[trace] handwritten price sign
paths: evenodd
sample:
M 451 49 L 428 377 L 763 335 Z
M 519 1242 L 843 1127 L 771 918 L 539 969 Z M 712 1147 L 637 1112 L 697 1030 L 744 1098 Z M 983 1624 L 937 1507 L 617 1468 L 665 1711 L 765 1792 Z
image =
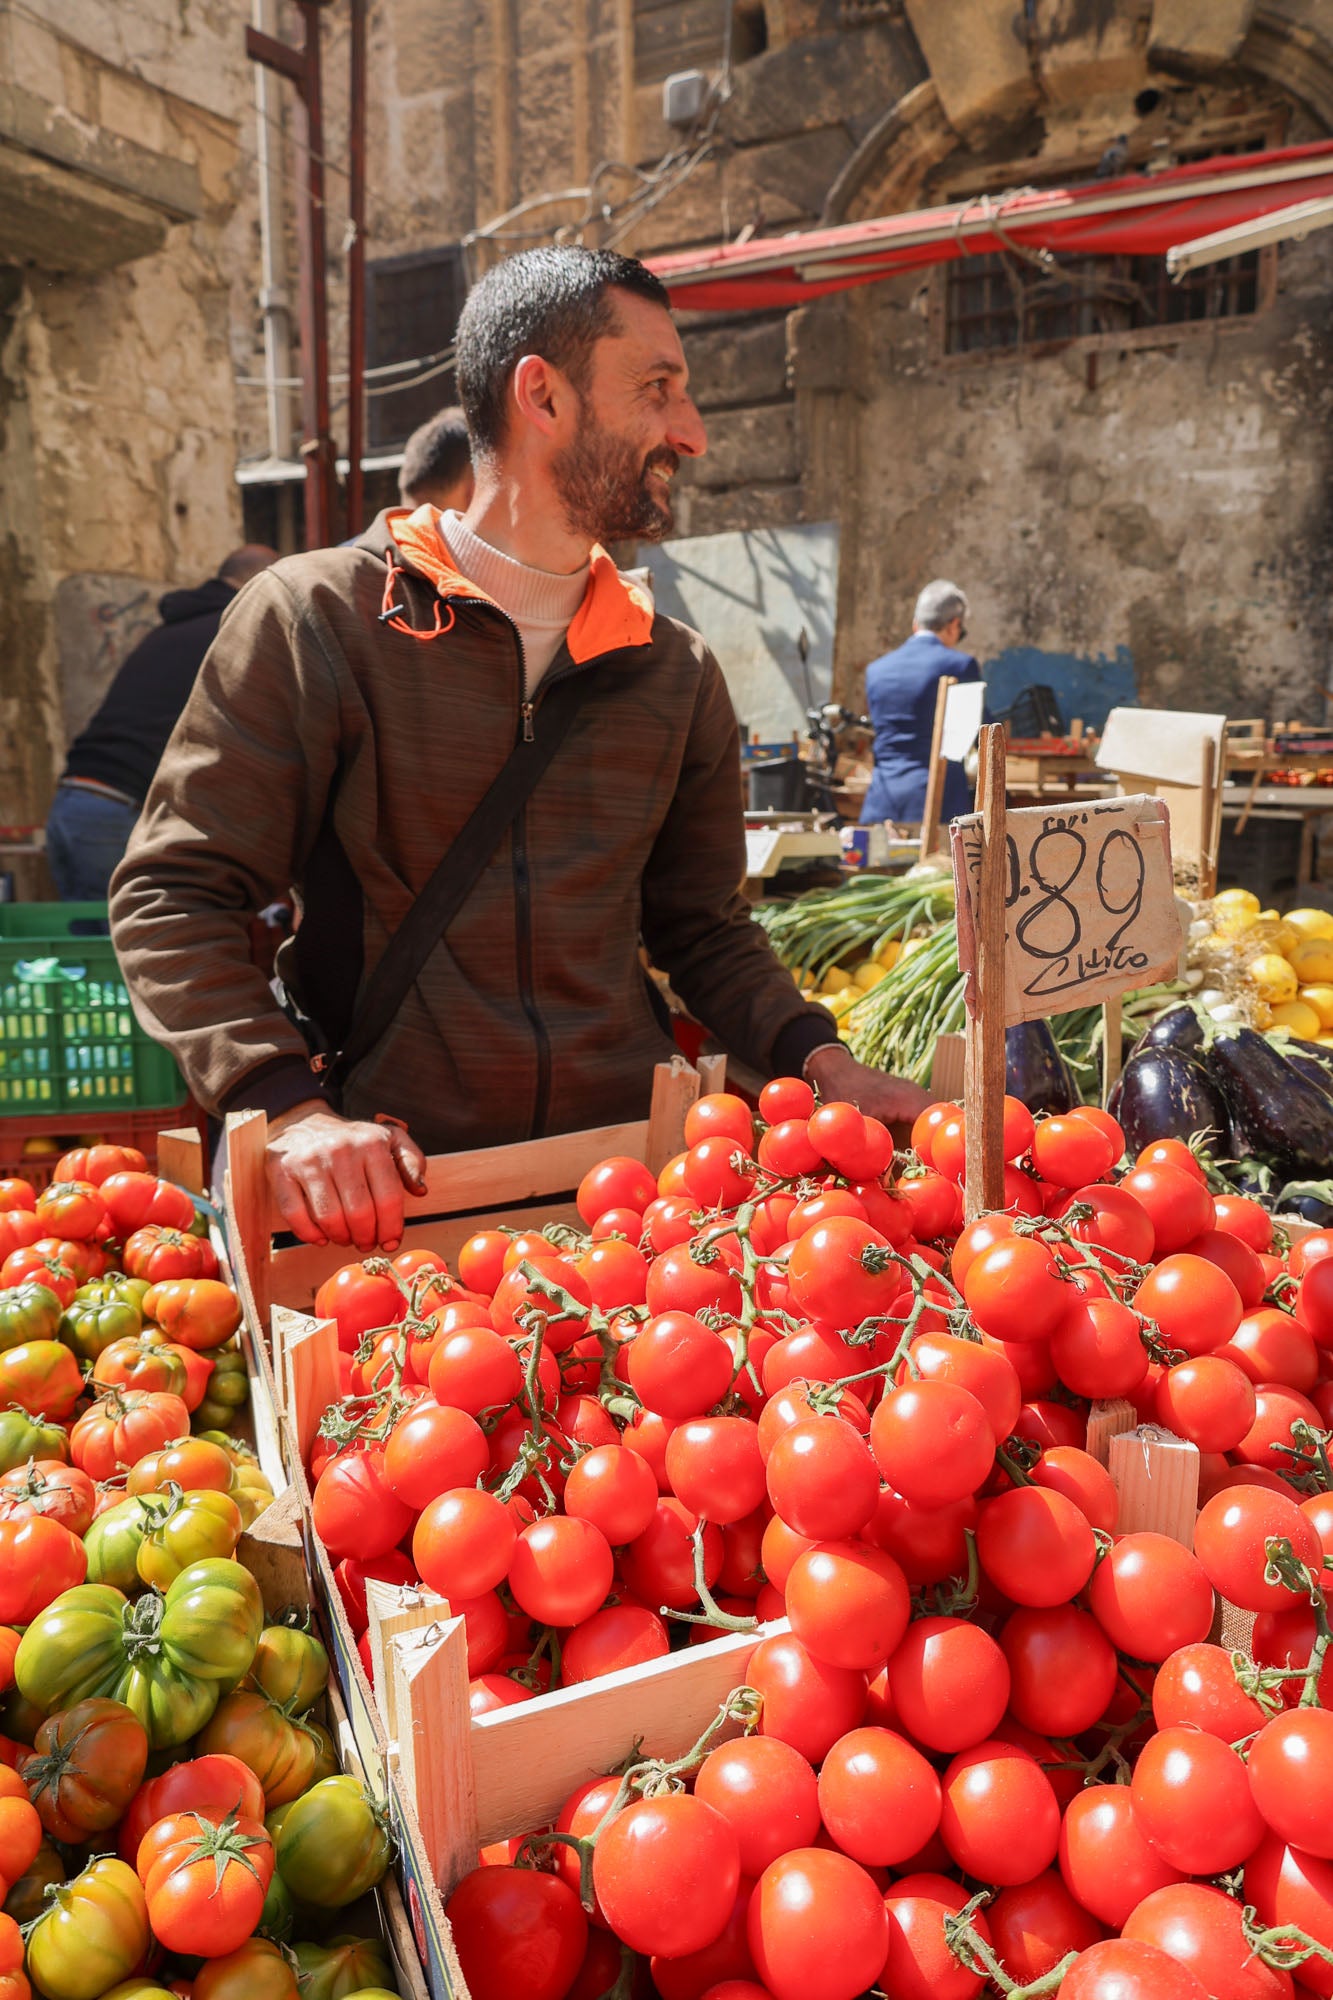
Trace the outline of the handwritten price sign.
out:
M 1006 814 L 1004 1022 L 1008 1025 L 1070 1011 L 1175 975 L 1181 946 L 1181 927 L 1174 899 L 1168 810 L 1159 799 L 1135 795 L 1068 809 L 1025 808 Z M 975 975 L 977 918 L 983 837 L 980 813 L 952 822 L 951 841 L 957 899 L 960 964 L 970 983 Z

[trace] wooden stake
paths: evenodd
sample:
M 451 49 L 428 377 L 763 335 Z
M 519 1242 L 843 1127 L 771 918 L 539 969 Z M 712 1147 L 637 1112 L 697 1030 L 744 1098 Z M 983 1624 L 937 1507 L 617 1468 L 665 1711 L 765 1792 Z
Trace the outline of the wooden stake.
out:
M 395 1702 L 396 1689 L 390 1672 L 391 1662 L 388 1649 L 391 1641 L 408 1633 L 444 1623 L 451 1615 L 449 1602 L 424 1586 L 396 1585 L 369 1578 L 365 1581 L 373 1672 L 373 1686 L 387 1738 L 394 1744 L 398 1733 L 398 1720 Z
M 941 752 L 949 691 L 956 685 L 956 677 L 942 676 L 938 684 L 919 848 L 919 859 L 925 861 L 934 850 L 938 840 L 940 812 L 948 766 Z
M 982 817 L 982 851 L 976 918 L 975 1006 L 968 1012 L 964 1104 L 966 1134 L 965 1213 L 968 1220 L 1004 1208 L 1003 1103 L 1005 1088 L 1005 937 L 1006 837 L 1005 754 L 1003 726 L 991 723 L 980 730 L 977 800 Z
M 668 1161 L 684 1149 L 684 1121 L 690 1106 L 697 1100 L 701 1090 L 700 1074 L 680 1054 L 669 1061 L 655 1065 L 645 1158 L 645 1163 L 654 1175 L 659 1174 Z
M 728 1058 L 724 1052 L 714 1055 L 700 1056 L 697 1065 L 700 1081 L 701 1094 L 705 1095 L 723 1092 L 726 1088 Z
M 1104 1466 L 1108 1465 L 1110 1445 L 1113 1438 L 1136 1427 L 1137 1417 L 1135 1406 L 1127 1399 L 1094 1401 L 1088 1420 L 1086 1443 L 1086 1451 Z
M 316 1319 L 275 1306 L 273 1316 L 276 1373 L 280 1344 L 286 1415 L 303 1465 L 308 1465 L 321 1417 L 339 1395 L 338 1340 L 335 1321 Z
M 1121 1074 L 1123 1050 L 1123 996 L 1118 995 L 1103 1002 L 1103 1049 L 1102 1106 L 1106 1106 L 1112 1089 Z
M 1196 1445 L 1151 1425 L 1144 1425 L 1110 1439 L 1108 1466 L 1119 1496 L 1118 1532 L 1125 1533 L 1149 1531 L 1168 1536 L 1189 1548 L 1193 1547 L 1200 1473 L 1200 1454 Z
M 193 1194 L 203 1195 L 205 1191 L 203 1148 L 199 1130 L 194 1127 L 161 1131 L 157 1138 L 156 1171 L 161 1178 L 172 1182 Z
M 398 1728 L 399 1770 L 404 1791 L 414 1807 L 425 1857 L 445 1897 L 477 1861 L 477 1799 L 473 1772 L 465 1623 L 461 1617 L 389 1641 L 389 1669 Z
M 267 1333 L 270 1307 L 270 1200 L 266 1165 L 267 1121 L 264 1111 L 250 1110 L 226 1115 L 226 1169 L 227 1209 L 232 1232 L 239 1291 L 252 1299 L 260 1335 Z

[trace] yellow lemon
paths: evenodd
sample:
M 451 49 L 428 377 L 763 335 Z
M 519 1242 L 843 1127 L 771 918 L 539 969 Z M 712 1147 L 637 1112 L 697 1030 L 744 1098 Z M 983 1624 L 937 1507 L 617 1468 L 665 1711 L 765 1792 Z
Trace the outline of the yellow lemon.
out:
M 1280 1004 L 1295 999 L 1299 983 L 1297 974 L 1286 959 L 1275 953 L 1265 953 L 1255 958 L 1247 968 L 1249 977 L 1260 997 L 1271 1004 Z
M 824 1002 L 837 1020 L 842 1019 L 863 997 L 862 989 L 854 985 L 848 985 L 836 994 L 825 997 Z
M 819 988 L 821 995 L 831 996 L 841 992 L 848 983 L 848 974 L 843 970 L 835 965 L 824 975 Z
M 886 971 L 891 971 L 897 963 L 902 951 L 902 943 L 898 940 L 893 938 L 882 945 L 876 955 L 875 961 Z
M 1279 921 L 1279 913 L 1276 908 L 1270 907 L 1262 910 L 1258 913 L 1259 921 Z
M 1285 1027 L 1293 1034 L 1307 1040 L 1316 1038 L 1322 1028 L 1321 1020 L 1314 1008 L 1298 998 L 1277 1005 L 1272 1008 L 1272 1026 Z
M 1222 891 L 1214 899 L 1215 906 L 1222 908 L 1242 908 L 1257 916 L 1261 909 L 1260 899 L 1249 890 L 1237 887 Z
M 1283 919 L 1277 924 L 1275 936 L 1276 948 L 1288 957 L 1296 945 L 1301 942 L 1301 933 Z
M 1303 938 L 1333 939 L 1333 913 L 1314 908 L 1300 908 L 1286 913 L 1283 920 L 1298 931 Z
M 1333 980 L 1333 940 L 1309 938 L 1294 946 L 1287 956 L 1300 984 L 1318 984 Z
M 1213 919 L 1216 932 L 1228 939 L 1236 938 L 1250 931 L 1258 921 L 1257 913 L 1243 907 L 1234 905 L 1214 908 Z
M 908 939 L 903 945 L 899 955 L 901 959 L 909 958 L 925 948 L 933 940 L 924 936 L 919 936 Z
M 1316 983 L 1301 986 L 1297 998 L 1313 1010 L 1318 1017 L 1322 1028 L 1333 1028 L 1333 984 Z
M 863 991 L 868 992 L 886 976 L 886 969 L 873 960 L 867 960 L 854 968 L 852 975 L 853 983 Z

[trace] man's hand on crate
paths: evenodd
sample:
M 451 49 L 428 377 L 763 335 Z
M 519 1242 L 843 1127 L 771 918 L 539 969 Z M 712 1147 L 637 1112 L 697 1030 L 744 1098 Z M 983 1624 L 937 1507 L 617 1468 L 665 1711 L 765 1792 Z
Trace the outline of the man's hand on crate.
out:
M 317 1099 L 294 1107 L 269 1124 L 268 1177 L 285 1224 L 300 1240 L 312 1244 L 334 1243 L 368 1251 L 377 1246 L 393 1253 L 401 1241 L 404 1217 L 403 1187 L 417 1194 L 425 1193 L 425 1157 L 404 1127 L 394 1121 L 374 1122 L 343 1119 Z
M 890 1075 L 858 1063 L 841 1043 L 832 1043 L 814 1050 L 805 1063 L 805 1078 L 816 1087 L 823 1102 L 850 1101 L 865 1115 L 874 1116 L 892 1128 L 909 1127 L 920 1112 L 933 1101 L 929 1092 L 908 1079 Z

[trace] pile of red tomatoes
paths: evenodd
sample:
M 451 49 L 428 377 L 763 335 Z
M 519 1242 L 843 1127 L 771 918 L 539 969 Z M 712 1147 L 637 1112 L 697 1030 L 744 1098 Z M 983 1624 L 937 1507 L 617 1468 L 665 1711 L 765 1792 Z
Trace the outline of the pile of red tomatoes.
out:
M 918 1120 L 906 1155 L 878 1122 L 786 1078 L 764 1089 L 759 1121 L 736 1096 L 704 1097 L 688 1115 L 685 1150 L 655 1178 L 634 1160 L 606 1160 L 579 1188 L 580 1229 L 478 1233 L 449 1269 L 428 1251 L 343 1268 L 316 1305 L 338 1322 L 348 1395 L 328 1413 L 313 1464 L 315 1525 L 331 1552 L 353 1626 L 364 1629 L 365 1578 L 426 1582 L 465 1619 L 475 1714 L 646 1662 L 724 1630 L 758 1632 L 725 1742 L 707 1730 L 694 1757 L 594 1780 L 568 1799 L 550 1839 L 488 1855 L 448 1905 L 473 2000 L 591 2000 L 643 1990 L 669 2000 L 917 2000 L 1060 1991 L 1069 2000 L 1264 2000 L 1333 1991 L 1333 1672 L 1321 1576 L 1333 1534 L 1326 1424 L 1333 1415 L 1333 1232 L 1287 1248 L 1258 1204 L 1211 1188 L 1188 1146 L 1168 1140 L 1126 1163 L 1119 1126 L 1094 1108 L 1039 1121 L 1005 1100 L 1006 1209 L 963 1226 L 963 1113 L 937 1104 Z M 1199 1448 L 1200 1510 L 1193 1548 L 1155 1532 L 1118 1533 L 1117 1489 L 1086 1441 L 1090 1404 L 1114 1399 Z M 1217 1644 L 1222 1602 L 1254 1617 L 1247 1657 Z

